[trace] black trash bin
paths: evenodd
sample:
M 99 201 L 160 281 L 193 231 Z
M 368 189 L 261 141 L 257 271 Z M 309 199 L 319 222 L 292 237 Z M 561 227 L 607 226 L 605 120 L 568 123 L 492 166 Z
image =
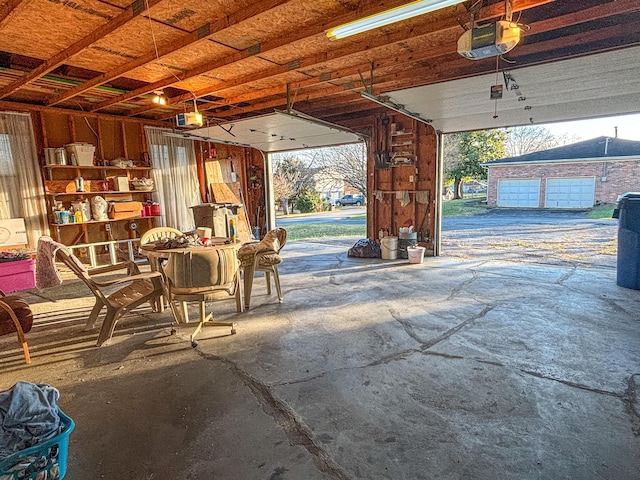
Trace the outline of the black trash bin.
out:
M 640 290 L 640 192 L 631 192 L 623 194 L 619 197 L 612 218 L 619 218 L 617 265 L 617 285 L 627 288 Z

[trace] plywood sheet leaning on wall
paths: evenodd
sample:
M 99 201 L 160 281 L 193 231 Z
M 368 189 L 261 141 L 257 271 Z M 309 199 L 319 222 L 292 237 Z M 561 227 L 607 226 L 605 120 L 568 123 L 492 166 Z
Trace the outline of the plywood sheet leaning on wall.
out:
M 243 207 L 238 214 L 238 238 L 243 242 L 252 240 L 250 225 L 246 213 L 246 209 L 242 200 L 241 187 L 239 183 L 235 182 L 236 183 L 210 183 L 210 190 L 213 203 L 231 203 L 243 205 Z

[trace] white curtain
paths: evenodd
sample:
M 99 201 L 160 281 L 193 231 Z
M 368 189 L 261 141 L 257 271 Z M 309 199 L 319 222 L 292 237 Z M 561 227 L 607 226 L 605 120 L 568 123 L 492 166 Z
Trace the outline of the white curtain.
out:
M 44 195 L 44 189 L 40 167 L 38 161 L 33 129 L 30 115 L 10 112 L 0 112 L 0 219 L 19 218 L 24 218 L 25 222 L 29 249 L 35 249 L 40 236 L 48 235 L 46 202 Z
M 192 211 L 189 207 L 201 204 L 200 200 L 194 144 L 193 140 L 164 135 L 173 132 L 169 129 L 145 126 L 145 131 L 149 152 L 154 169 L 152 171 L 157 193 L 154 194 L 154 199 L 160 203 L 162 213 L 159 226 L 167 226 L 176 228 L 184 232 L 194 230 L 195 226 Z

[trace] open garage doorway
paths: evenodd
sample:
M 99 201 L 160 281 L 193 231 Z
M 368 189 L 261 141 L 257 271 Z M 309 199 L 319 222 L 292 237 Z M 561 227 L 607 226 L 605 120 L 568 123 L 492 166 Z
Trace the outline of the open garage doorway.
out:
M 337 146 L 273 153 L 271 159 L 273 182 L 273 195 L 276 211 L 276 225 L 287 229 L 289 239 L 294 240 L 327 239 L 342 239 L 352 244 L 353 239 L 366 237 L 367 160 L 365 146 L 362 142 Z
M 621 135 L 629 135 L 631 139 L 618 136 L 618 128 L 605 128 L 583 138 L 567 129 L 532 126 L 490 131 L 471 132 L 444 136 L 444 178 L 442 206 L 442 255 L 468 258 L 491 259 L 615 268 L 617 248 L 617 222 L 611 218 L 617 196 L 640 187 L 640 139 L 635 139 L 632 128 L 620 129 Z M 606 119 L 612 125 L 619 123 L 631 125 L 638 115 Z M 483 192 L 468 188 L 466 184 L 486 186 Z M 589 121 L 582 122 L 587 133 Z M 609 130 L 612 135 L 597 135 Z

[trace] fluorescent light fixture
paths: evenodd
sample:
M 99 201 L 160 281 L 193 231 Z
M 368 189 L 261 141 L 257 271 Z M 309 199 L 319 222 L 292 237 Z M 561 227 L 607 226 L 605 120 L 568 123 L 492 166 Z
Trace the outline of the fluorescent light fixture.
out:
M 389 100 L 388 98 L 378 97 L 375 96 L 366 92 L 361 92 L 361 96 L 378 104 L 397 112 L 419 121 L 428 125 L 432 125 L 432 120 L 423 118 L 420 114 L 409 111 L 405 109 L 403 105 L 397 104 Z
M 464 2 L 461 0 L 419 0 L 370 16 L 333 28 L 327 31 L 327 37 L 333 40 L 343 38 L 377 28 L 393 23 L 447 7 Z

